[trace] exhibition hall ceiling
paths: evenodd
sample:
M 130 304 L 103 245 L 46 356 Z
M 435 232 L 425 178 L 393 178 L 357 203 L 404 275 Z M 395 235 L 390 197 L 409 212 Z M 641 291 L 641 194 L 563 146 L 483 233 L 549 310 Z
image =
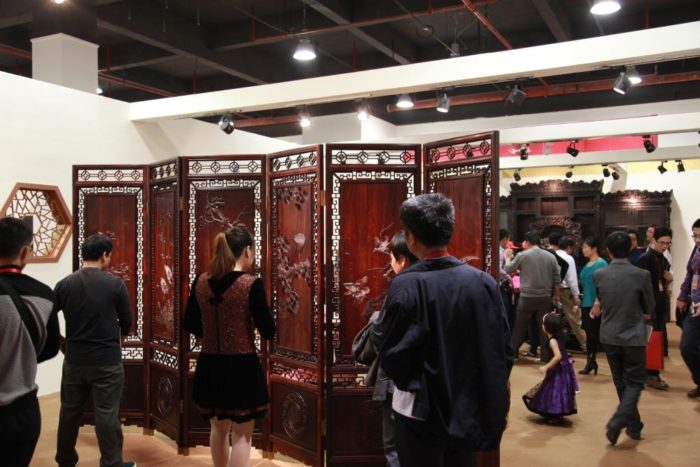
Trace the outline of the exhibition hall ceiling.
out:
M 131 102 L 317 77 L 554 43 L 627 32 L 700 20 L 700 3 L 696 0 L 622 0 L 620 12 L 602 17 L 590 14 L 590 0 L 65 0 L 60 6 L 52 0 L 0 0 L 0 70 L 31 77 L 31 38 L 62 31 L 99 44 L 100 86 L 105 96 Z M 418 104 L 411 110 L 395 109 L 396 96 L 367 99 L 372 114 L 398 125 L 633 104 L 700 97 L 700 57 L 658 63 L 633 64 L 644 81 L 622 95 L 612 91 L 613 83 L 624 68 L 609 68 L 578 74 L 495 83 L 417 93 L 411 96 Z M 295 108 L 249 113 L 235 118 L 254 120 L 246 129 L 270 136 L 281 136 L 301 133 Z M 310 106 L 307 110 L 311 116 L 355 112 L 359 102 L 352 101 Z M 303 62 L 292 57 L 300 44 L 312 47 L 317 58 Z M 529 96 L 520 103 L 508 103 L 507 98 L 516 85 Z M 447 113 L 436 112 L 437 98 L 446 93 L 452 104 Z M 547 92 L 571 84 L 566 92 Z

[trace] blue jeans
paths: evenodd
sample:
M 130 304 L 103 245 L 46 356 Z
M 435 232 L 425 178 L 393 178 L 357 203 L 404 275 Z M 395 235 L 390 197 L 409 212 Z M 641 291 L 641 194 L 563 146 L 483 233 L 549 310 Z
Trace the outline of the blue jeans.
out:
M 694 317 L 687 315 L 684 320 L 680 346 L 681 354 L 686 365 L 690 371 L 694 383 L 700 388 L 700 316 Z

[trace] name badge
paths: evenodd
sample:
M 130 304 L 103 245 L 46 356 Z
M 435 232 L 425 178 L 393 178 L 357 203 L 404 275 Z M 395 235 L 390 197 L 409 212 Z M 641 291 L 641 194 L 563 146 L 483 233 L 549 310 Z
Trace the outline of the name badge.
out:
M 700 274 L 696 273 L 692 276 L 691 290 L 697 290 L 700 282 Z
M 659 281 L 658 284 L 659 292 L 664 292 L 664 289 L 662 281 Z

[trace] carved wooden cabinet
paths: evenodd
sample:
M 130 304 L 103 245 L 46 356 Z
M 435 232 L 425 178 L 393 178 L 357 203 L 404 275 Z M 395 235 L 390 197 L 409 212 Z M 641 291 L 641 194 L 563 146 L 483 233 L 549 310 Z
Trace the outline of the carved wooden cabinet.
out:
M 646 230 L 650 225 L 670 227 L 670 222 L 672 195 L 672 191 L 655 192 L 634 190 L 628 190 L 604 194 L 601 203 L 604 219 L 604 235 L 616 230 L 636 229 L 641 247 L 646 245 Z

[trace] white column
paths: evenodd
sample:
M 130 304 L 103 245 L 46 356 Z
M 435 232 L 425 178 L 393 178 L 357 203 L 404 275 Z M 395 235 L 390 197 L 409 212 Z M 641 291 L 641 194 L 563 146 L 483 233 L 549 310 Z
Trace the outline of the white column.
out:
M 32 71 L 34 79 L 40 80 L 95 94 L 98 86 L 98 45 L 61 33 L 32 39 Z

